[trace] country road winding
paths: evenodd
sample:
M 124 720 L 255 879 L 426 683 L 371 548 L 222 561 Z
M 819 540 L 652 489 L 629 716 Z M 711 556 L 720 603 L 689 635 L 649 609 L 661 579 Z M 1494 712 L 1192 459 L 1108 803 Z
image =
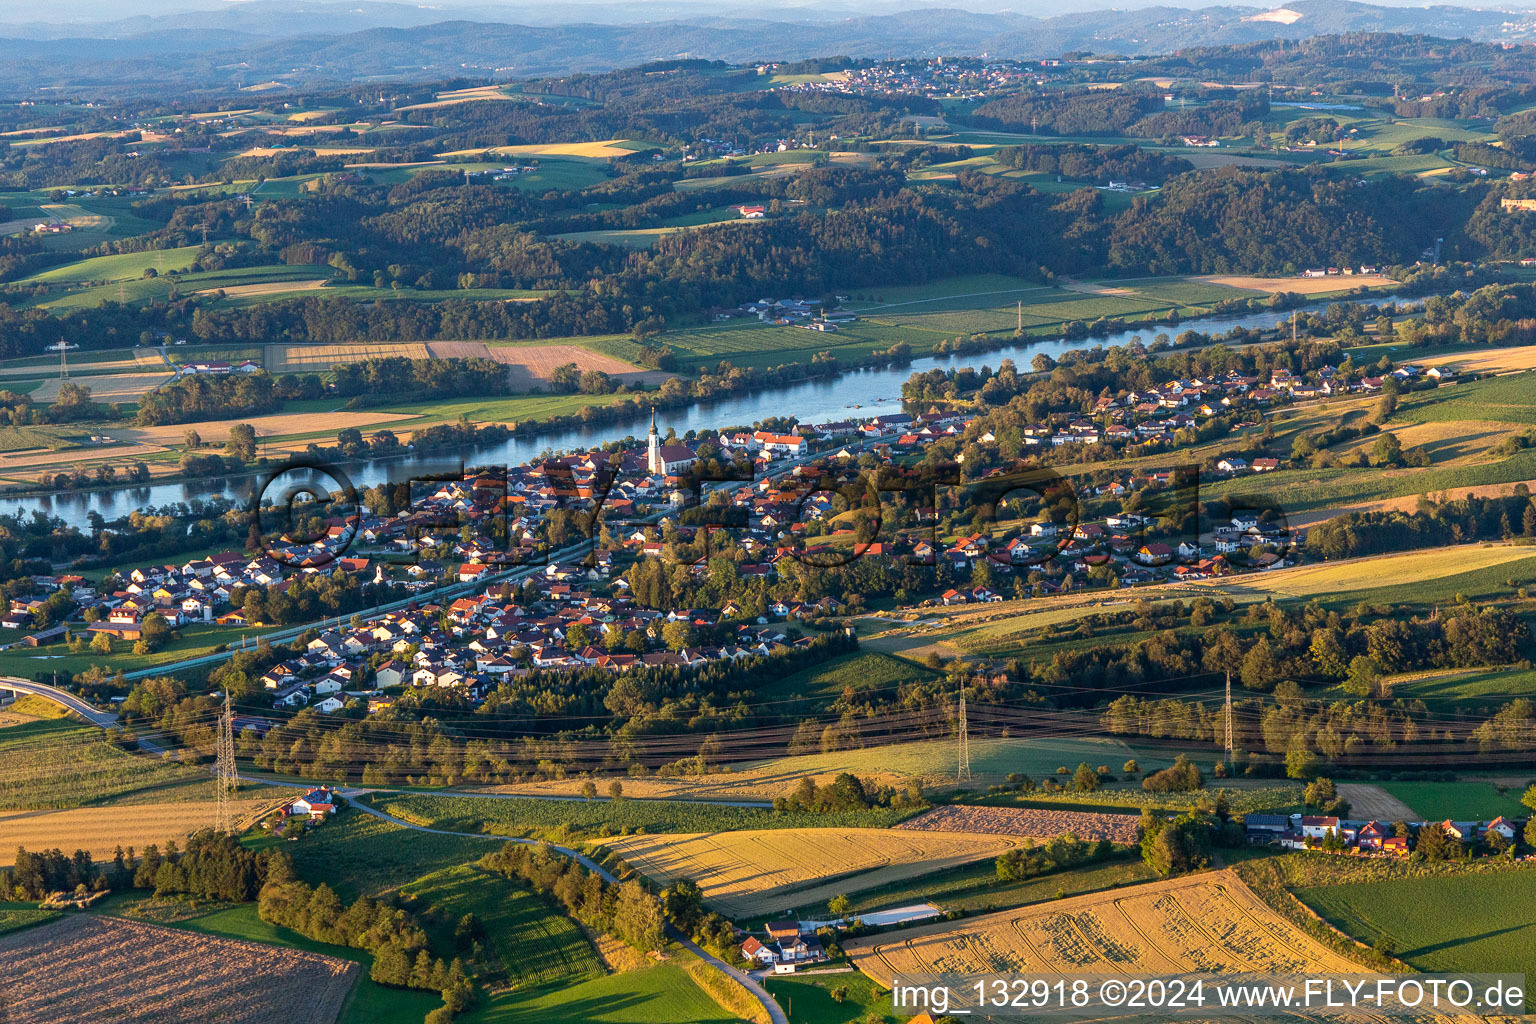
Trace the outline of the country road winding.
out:
M 525 845 L 541 845 L 552 851 L 572 859 L 610 884 L 619 882 L 616 876 L 579 851 L 539 840 L 433 829 L 412 824 L 371 806 L 365 801 L 354 798 L 368 795 L 369 790 L 344 789 L 337 792 L 348 799 L 353 807 L 394 825 L 423 833 L 488 840 Z M 714 969 L 745 987 L 762 1007 L 773 1024 L 790 1024 L 786 1013 L 759 982 L 705 950 L 669 922 L 666 927 L 669 936 Z

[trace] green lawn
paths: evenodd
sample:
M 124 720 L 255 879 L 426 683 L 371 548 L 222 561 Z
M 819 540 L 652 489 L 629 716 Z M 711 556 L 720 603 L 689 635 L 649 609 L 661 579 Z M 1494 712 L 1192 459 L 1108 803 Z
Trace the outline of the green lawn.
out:
M 469 864 L 430 873 L 406 885 L 403 892 L 432 906 L 434 913 L 454 922 L 473 912 L 485 926 L 490 946 L 501 961 L 507 979 L 518 988 L 536 987 L 559 982 L 570 984 L 604 973 L 592 946 L 579 926 L 546 898 L 499 875 Z
M 430 1011 L 442 1004 L 438 993 L 387 987 L 374 982 L 367 976 L 373 958 L 365 951 L 313 941 L 291 930 L 261 921 L 254 904 L 246 904 L 182 922 L 171 926 L 202 933 L 292 948 L 353 961 L 361 965 L 361 971 L 337 1024 L 419 1024 Z
M 1300 889 L 1295 894 L 1337 927 L 1361 940 L 1374 944 L 1386 937 L 1395 947 L 1399 958 L 1422 971 L 1526 973 L 1536 961 L 1536 923 L 1529 910 L 1536 902 L 1536 869 L 1479 874 L 1440 876 Z
M 672 964 L 658 964 L 635 971 L 611 975 L 572 985 L 561 985 L 491 996 L 478 1008 L 458 1018 L 464 1024 L 738 1024 L 737 1018 L 723 1010 L 702 990 L 682 967 Z
M 1381 782 L 1381 788 L 1405 803 L 1428 821 L 1455 820 L 1489 820 L 1500 815 L 1522 819 L 1532 813 L 1520 803 L 1520 791 L 1512 789 L 1505 795 L 1501 795 L 1490 782 Z
M 183 247 L 97 257 L 44 270 L 21 280 L 21 284 L 91 282 L 112 282 L 142 279 L 145 270 L 152 268 L 162 274 L 190 266 L 200 246 Z
M 768 978 L 764 986 L 787 1013 L 792 1024 L 867 1024 L 874 1021 L 889 1022 L 906 1021 L 908 1016 L 892 1016 L 890 995 L 864 975 L 855 972 L 820 977 Z
M 218 644 L 239 644 L 242 634 L 252 639 L 270 630 L 263 628 L 205 625 L 181 627 L 178 631 L 181 635 L 156 652 L 142 655 L 132 653 L 132 641 L 114 640 L 114 650 L 109 658 L 90 650 L 75 655 L 63 642 L 37 648 L 21 647 L 0 653 L 0 673 L 30 679 L 49 674 L 56 670 L 77 673 L 97 664 L 108 664 L 112 669 L 129 672 L 208 653 Z

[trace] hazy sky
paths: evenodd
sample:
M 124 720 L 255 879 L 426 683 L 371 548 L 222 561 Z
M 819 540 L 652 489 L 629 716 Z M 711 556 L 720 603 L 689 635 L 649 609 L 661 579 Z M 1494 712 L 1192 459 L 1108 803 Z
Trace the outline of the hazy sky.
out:
M 0 24 L 75 24 L 194 11 L 228 10 L 238 6 L 299 5 L 310 8 L 332 5 L 352 11 L 371 8 L 383 24 L 389 22 L 388 7 L 412 9 L 412 21 L 420 24 L 422 10 L 441 11 L 445 20 L 469 15 L 479 20 L 536 21 L 543 24 L 586 20 L 616 22 L 662 19 L 684 15 L 847 17 L 935 7 L 959 8 L 979 13 L 1008 10 L 1044 16 L 1070 11 L 1157 6 L 1246 6 L 1260 8 L 1284 6 L 1264 0 L 566 0 L 553 11 L 547 0 L 433 0 L 416 3 L 387 0 L 233 0 L 47 0 L 0 0 Z M 1438 0 L 1444 4 L 1512 9 L 1533 6 L 1534 0 Z M 1377 6 L 1430 6 L 1420 0 L 1370 0 Z

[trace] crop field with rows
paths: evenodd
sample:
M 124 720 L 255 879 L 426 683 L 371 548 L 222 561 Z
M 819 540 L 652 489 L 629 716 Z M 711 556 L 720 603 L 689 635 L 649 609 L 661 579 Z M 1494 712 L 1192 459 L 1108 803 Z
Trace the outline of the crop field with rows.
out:
M 944 923 L 889 933 L 849 944 L 845 949 L 863 972 L 886 986 L 897 973 L 988 972 L 1166 974 L 1199 972 L 1334 973 L 1357 971 L 1359 967 L 1315 941 L 1268 908 L 1233 872 L 1223 870 L 1103 892 L 983 916 L 958 924 Z
M 836 895 L 880 887 L 991 858 L 1025 843 L 1014 837 L 867 829 L 830 829 L 808 828 L 684 835 L 638 836 L 609 840 L 604 845 L 655 882 L 665 884 L 682 877 L 699 883 L 707 900 L 732 916 L 771 914 L 784 909 L 819 905 Z

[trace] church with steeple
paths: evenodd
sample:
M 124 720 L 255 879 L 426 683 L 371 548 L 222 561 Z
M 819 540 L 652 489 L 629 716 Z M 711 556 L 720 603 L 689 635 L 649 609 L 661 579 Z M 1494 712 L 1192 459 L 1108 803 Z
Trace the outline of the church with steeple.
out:
M 652 422 L 648 437 L 646 467 L 651 475 L 675 476 L 688 470 L 697 460 L 697 456 L 693 450 L 684 445 L 674 444 L 663 444 L 657 429 L 655 407 L 652 411 Z

